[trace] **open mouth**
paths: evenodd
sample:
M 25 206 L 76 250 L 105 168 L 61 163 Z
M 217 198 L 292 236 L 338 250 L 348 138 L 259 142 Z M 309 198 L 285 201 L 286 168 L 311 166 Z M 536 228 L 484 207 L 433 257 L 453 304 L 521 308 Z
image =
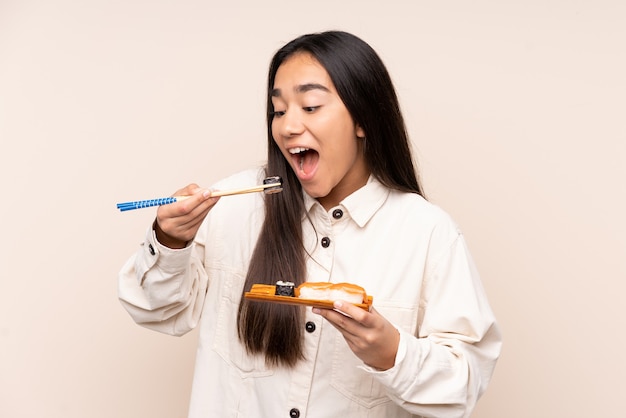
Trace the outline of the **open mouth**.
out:
M 304 176 L 313 172 L 319 160 L 319 153 L 313 149 L 301 147 L 297 147 L 289 149 L 289 153 L 291 154 L 293 162 L 298 174 Z

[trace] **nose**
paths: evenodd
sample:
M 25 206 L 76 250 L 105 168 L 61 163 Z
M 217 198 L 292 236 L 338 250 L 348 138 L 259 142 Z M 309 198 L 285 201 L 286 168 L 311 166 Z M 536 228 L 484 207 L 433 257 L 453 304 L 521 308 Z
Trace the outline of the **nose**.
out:
M 305 129 L 304 125 L 300 116 L 296 110 L 287 111 L 281 118 L 273 120 L 274 122 L 279 124 L 279 131 L 282 136 L 287 137 L 291 137 L 299 135 L 303 133 Z

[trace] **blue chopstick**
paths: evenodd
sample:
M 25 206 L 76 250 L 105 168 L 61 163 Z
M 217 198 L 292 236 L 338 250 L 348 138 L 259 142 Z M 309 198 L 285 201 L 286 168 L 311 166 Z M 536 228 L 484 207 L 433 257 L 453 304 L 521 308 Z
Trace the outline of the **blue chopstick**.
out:
M 174 203 L 178 201 L 178 198 L 174 197 L 166 197 L 162 198 L 143 200 L 119 203 L 117 204 L 117 208 L 121 211 L 126 211 L 157 206 Z
M 264 178 L 262 185 L 225 191 L 213 191 L 211 194 L 212 197 L 216 197 L 258 192 L 263 192 L 266 194 L 272 194 L 282 192 L 282 179 L 278 176 Z M 173 197 L 169 197 L 117 203 L 117 208 L 121 211 L 126 211 L 170 204 L 191 197 L 189 196 L 175 196 Z

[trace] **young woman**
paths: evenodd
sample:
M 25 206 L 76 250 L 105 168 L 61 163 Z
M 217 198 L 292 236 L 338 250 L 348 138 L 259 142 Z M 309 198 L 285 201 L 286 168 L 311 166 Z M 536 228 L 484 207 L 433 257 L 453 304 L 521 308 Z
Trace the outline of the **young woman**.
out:
M 141 248 L 126 264 L 120 273 L 119 292 L 122 303 L 137 323 L 168 334 L 182 335 L 200 324 L 199 344 L 189 417 L 468 417 L 489 381 L 502 345 L 497 325 L 460 231 L 446 213 L 424 199 L 411 156 L 410 145 L 392 82 L 381 60 L 368 44 L 348 33 L 335 31 L 301 36 L 277 51 L 269 68 L 267 114 L 268 132 L 268 165 L 236 174 L 207 189 L 192 184 L 175 193 L 193 197 L 160 208 Z M 370 312 L 338 300 L 330 310 L 250 301 L 241 296 L 255 283 L 273 284 L 278 281 L 349 282 L 362 286 L 375 299 Z M 211 190 L 245 187 L 277 175 L 282 177 L 284 192 L 274 195 L 252 194 L 220 198 L 211 196 Z

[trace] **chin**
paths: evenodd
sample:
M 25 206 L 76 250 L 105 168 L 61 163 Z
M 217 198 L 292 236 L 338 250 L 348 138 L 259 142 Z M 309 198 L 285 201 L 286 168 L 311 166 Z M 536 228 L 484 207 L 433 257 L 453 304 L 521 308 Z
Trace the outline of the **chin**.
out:
M 305 192 L 310 196 L 316 199 L 322 198 L 327 196 L 330 194 L 330 190 L 327 190 L 320 187 L 312 186 L 314 185 L 308 186 L 302 183 L 302 187 Z

